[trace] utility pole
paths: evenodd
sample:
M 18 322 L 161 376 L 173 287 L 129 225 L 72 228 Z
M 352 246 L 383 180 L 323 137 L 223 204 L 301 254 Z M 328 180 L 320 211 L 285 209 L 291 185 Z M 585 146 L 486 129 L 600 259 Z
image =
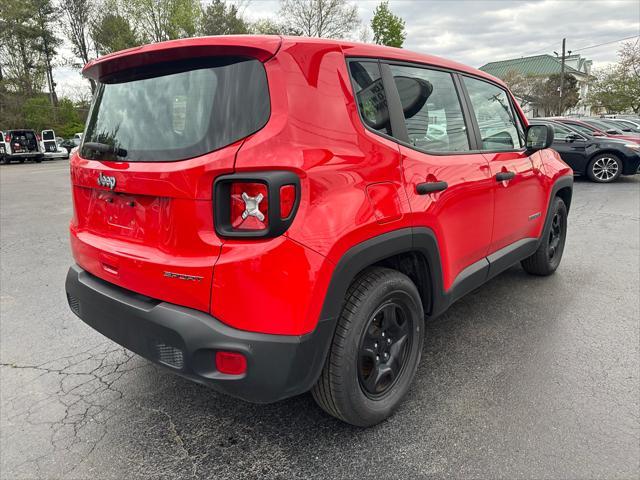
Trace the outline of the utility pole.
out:
M 563 114 L 563 97 L 565 64 L 565 58 L 566 38 L 563 38 L 562 43 L 561 69 L 560 84 L 559 112 L 559 116 Z

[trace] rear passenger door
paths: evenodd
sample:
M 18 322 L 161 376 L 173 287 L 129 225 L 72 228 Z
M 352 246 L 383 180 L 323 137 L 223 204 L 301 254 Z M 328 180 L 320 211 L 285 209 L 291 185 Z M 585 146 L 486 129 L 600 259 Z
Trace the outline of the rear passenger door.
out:
M 471 113 L 475 121 L 473 125 L 480 150 L 488 161 L 492 180 L 495 203 L 490 253 L 506 248 L 516 248 L 519 240 L 538 238 L 543 221 L 546 202 L 543 185 L 545 178 L 539 152 L 531 159 L 524 148 L 524 126 L 513 105 L 511 97 L 504 88 L 476 77 L 462 76 L 462 83 L 466 92 Z
M 393 134 L 400 143 L 401 165 L 406 190 L 412 213 L 412 226 L 427 226 L 434 230 L 438 241 L 442 264 L 444 288 L 448 291 L 456 281 L 462 281 L 475 273 L 480 273 L 485 265 L 490 242 L 493 216 L 493 193 L 494 183 L 490 175 L 488 162 L 482 153 L 474 152 L 475 144 L 464 114 L 465 104 L 461 101 L 457 75 L 448 71 L 414 65 L 388 63 L 382 65 L 383 72 L 387 69 L 393 78 L 400 101 L 404 108 L 403 129 L 394 129 Z M 410 100 L 417 88 L 422 89 L 427 101 L 414 103 Z

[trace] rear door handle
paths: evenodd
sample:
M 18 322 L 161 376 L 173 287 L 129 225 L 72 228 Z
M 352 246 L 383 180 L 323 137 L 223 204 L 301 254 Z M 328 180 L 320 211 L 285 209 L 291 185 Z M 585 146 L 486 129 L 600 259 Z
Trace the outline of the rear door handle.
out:
M 496 174 L 496 181 L 507 181 L 513 179 L 515 176 L 515 172 L 511 171 L 507 171 L 505 172 L 500 172 Z
M 442 191 L 448 188 L 447 182 L 443 181 L 439 181 L 437 182 L 428 182 L 420 183 L 416 185 L 416 191 L 419 195 L 423 195 L 431 193 L 436 192 Z

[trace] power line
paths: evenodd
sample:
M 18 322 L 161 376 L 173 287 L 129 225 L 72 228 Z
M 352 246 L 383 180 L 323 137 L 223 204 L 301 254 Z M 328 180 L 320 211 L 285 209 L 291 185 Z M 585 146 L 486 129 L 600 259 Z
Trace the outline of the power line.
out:
M 588 49 L 595 48 L 601 46 L 607 45 L 618 42 L 635 38 L 640 37 L 640 35 L 635 35 L 627 37 L 598 44 L 592 45 L 586 47 L 582 47 L 577 49 L 572 50 L 572 53 Z

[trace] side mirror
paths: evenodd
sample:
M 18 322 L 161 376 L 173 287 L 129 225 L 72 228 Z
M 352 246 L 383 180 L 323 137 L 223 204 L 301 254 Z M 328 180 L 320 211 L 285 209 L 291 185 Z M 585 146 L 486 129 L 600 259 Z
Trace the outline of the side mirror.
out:
M 615 129 L 610 129 L 605 132 L 608 134 L 612 134 L 614 135 L 622 133 Z
M 551 147 L 554 140 L 554 131 L 549 125 L 529 125 L 526 131 L 526 147 L 528 152 L 532 153 L 536 151 Z
M 572 133 L 568 135 L 565 138 L 566 141 L 572 143 L 570 142 L 575 142 L 575 141 L 580 139 L 582 137 L 580 137 L 576 134 Z

